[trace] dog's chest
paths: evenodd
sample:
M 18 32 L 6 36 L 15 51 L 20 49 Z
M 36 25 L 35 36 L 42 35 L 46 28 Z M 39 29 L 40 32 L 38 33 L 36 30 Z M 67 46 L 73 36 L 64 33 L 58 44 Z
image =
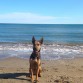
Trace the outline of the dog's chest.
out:
M 30 57 L 30 59 L 34 60 L 39 59 L 40 59 L 40 53 L 35 54 L 37 53 L 32 53 Z

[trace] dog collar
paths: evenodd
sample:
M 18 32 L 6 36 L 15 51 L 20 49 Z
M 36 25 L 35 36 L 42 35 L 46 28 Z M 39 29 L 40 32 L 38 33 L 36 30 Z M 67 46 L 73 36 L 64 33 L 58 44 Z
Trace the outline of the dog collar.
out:
M 41 50 L 37 51 L 33 51 L 33 53 L 37 53 L 36 54 L 41 52 L 39 51 Z

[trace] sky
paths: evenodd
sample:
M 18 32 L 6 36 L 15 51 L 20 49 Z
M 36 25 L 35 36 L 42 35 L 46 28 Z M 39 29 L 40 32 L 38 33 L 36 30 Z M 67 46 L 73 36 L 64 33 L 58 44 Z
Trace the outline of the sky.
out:
M 0 0 L 0 23 L 18 23 L 33 24 L 83 24 L 83 0 Z

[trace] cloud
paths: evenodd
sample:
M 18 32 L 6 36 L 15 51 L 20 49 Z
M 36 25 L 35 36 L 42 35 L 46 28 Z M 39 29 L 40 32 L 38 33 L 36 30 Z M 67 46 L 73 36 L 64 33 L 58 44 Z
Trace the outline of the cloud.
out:
M 24 12 L 26 13 L 18 12 L 13 12 L 15 13 L 4 14 L 0 14 L 0 23 L 28 23 L 41 24 L 48 24 L 48 23 L 52 24 L 53 23 L 57 23 L 57 20 L 64 19 L 70 19 L 67 17 L 60 17 L 50 16 L 46 16 L 32 13 Z

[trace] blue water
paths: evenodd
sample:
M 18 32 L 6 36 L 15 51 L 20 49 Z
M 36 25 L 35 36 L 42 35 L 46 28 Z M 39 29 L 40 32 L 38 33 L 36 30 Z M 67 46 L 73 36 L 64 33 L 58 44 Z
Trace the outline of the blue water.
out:
M 32 51 L 32 46 L 31 39 L 32 41 L 32 36 L 35 36 L 38 41 L 42 36 L 44 39 L 44 44 L 42 45 L 41 52 L 42 59 L 46 59 L 50 60 L 49 59 L 53 60 L 63 58 L 68 58 L 68 59 L 76 57 L 83 57 L 83 24 L 0 24 L 0 58 L 12 57 L 17 56 L 15 57 L 25 58 L 29 58 Z
M 83 43 L 83 25 L 71 24 L 72 25 L 68 24 L 62 24 L 64 25 L 60 24 L 55 25 L 57 24 L 0 24 L 0 42 L 30 42 L 33 35 L 38 39 L 41 37 L 44 37 L 45 43 L 46 41 L 49 42 L 53 42 L 68 43 Z

